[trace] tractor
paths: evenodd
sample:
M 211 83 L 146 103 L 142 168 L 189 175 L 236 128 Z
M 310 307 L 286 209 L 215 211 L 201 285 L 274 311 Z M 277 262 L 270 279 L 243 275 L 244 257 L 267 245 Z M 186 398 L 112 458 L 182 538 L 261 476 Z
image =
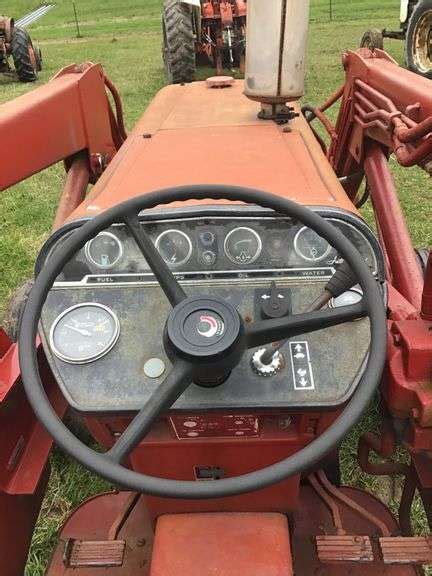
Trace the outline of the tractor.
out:
M 42 70 L 42 57 L 40 48 L 35 44 L 33 44 L 29 34 L 26 29 L 15 25 L 14 19 L 6 17 L 0 17 L 0 73 L 7 73 L 11 72 L 11 68 L 9 64 L 9 58 L 12 57 L 16 74 L 19 80 L 23 82 L 32 82 L 36 80 L 38 72 Z
M 408 69 L 425 77 L 432 78 L 432 0 L 401 0 L 400 13 L 400 30 L 396 31 L 372 29 L 368 30 L 363 36 L 361 42 L 361 47 L 365 47 L 383 49 L 384 45 L 384 38 L 390 38 L 405 41 L 405 59 Z
M 215 67 L 217 75 L 221 75 L 224 68 L 244 70 L 247 0 L 165 0 L 162 20 L 163 40 L 162 51 L 168 83 L 179 83 L 190 82 L 194 80 L 197 65 Z
M 34 284 L 25 297 L 13 331 L 0 330 L 0 575 L 22 576 L 34 527 L 49 478 L 49 457 L 53 444 L 115 487 L 82 503 L 64 522 L 46 576 L 261 576 L 418 575 L 432 560 L 432 537 L 415 532 L 410 516 L 416 492 L 432 527 L 432 255 L 422 263 L 413 248 L 388 161 L 432 173 L 432 93 L 430 80 L 403 69 L 383 51 L 364 48 L 342 54 L 345 81 L 322 106 L 302 105 L 310 5 L 294 0 L 249 0 L 245 80 L 218 79 L 166 86 L 156 96 L 130 134 L 125 133 L 120 95 L 99 64 L 68 65 L 45 85 L 0 106 L 0 138 L 9 144 L 3 151 L 0 186 L 3 190 L 63 159 L 67 176 L 52 231 L 35 260 Z M 349 454 L 366 474 L 400 479 L 400 510 L 392 512 L 380 496 L 340 482 L 340 444 L 373 403 L 380 408 L 379 428 L 366 427 L 359 439 L 357 455 Z M 371 228 L 358 209 L 369 200 L 377 225 Z M 88 444 L 79 428 L 85 427 L 95 441 Z M 326 112 L 337 105 L 336 124 Z

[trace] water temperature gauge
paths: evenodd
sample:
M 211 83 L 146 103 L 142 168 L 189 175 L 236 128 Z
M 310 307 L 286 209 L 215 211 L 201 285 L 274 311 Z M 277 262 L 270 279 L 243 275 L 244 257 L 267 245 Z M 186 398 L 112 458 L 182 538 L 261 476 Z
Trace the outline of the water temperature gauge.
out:
M 320 236 L 313 230 L 307 227 L 302 227 L 297 233 L 294 240 L 294 247 L 296 254 L 306 261 L 311 262 L 319 262 L 325 259 L 330 253 L 332 249 L 331 245 L 325 239 Z

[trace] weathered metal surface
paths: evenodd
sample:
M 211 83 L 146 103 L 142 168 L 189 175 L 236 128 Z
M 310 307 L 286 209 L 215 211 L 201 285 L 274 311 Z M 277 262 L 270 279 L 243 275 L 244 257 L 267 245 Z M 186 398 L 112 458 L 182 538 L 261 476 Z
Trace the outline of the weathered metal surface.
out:
M 102 567 L 106 568 L 111 567 L 122 566 L 126 542 L 123 540 L 116 540 L 112 541 L 108 540 L 102 541 L 69 540 L 66 544 L 65 551 L 65 564 L 69 567 L 74 568 L 85 567 L 89 568 L 93 567 Z
M 432 537 L 388 537 L 386 538 L 380 538 L 380 544 L 384 562 L 386 564 L 396 564 L 425 565 L 432 564 Z
M 102 494 L 88 500 L 75 510 L 66 521 L 60 532 L 60 539 L 47 572 L 47 576 L 89 576 L 93 574 L 106 573 L 110 576 L 147 576 L 151 557 L 153 538 L 153 529 L 152 524 L 149 520 L 144 501 L 141 497 L 134 508 L 128 511 L 128 507 L 134 495 L 129 492 Z M 120 528 L 117 533 L 116 539 L 126 542 L 122 564 L 108 568 L 82 566 L 72 567 L 65 565 L 64 560 L 65 546 L 70 539 L 85 541 L 109 541 L 113 526 Z M 118 525 L 118 519 L 124 517 L 126 511 L 125 522 Z
M 259 105 L 243 96 L 243 81 L 236 81 L 231 88 L 223 90 L 209 90 L 205 82 L 169 86 L 159 92 L 110 166 L 83 203 L 71 216 L 70 220 L 83 216 L 92 216 L 128 198 L 168 186 L 213 183 L 256 187 L 304 204 L 337 207 L 356 212 L 331 168 L 305 119 L 301 117 L 294 119 L 288 131 L 272 122 L 258 120 Z
M 324 503 L 309 486 L 301 486 L 297 510 L 288 513 L 290 527 L 294 574 L 301 576 L 309 576 L 314 573 L 324 576 L 365 576 L 416 576 L 415 567 L 405 565 L 387 565 L 383 563 L 375 526 L 348 508 L 341 508 L 342 521 L 349 534 L 350 552 L 354 550 L 355 534 L 361 534 L 362 542 L 356 550 L 357 555 L 365 558 L 371 544 L 374 559 L 366 563 L 349 561 L 334 563 L 322 563 L 318 557 L 315 536 L 321 542 L 326 541 L 321 537 L 334 536 L 334 528 L 330 512 Z M 154 521 L 164 513 L 172 514 L 174 509 L 188 511 L 187 518 L 193 519 L 192 511 L 203 513 L 219 506 L 212 501 L 198 501 L 191 503 L 150 498 L 153 513 L 149 516 L 146 506 L 146 497 L 141 497 L 122 526 L 117 538 L 126 541 L 123 567 L 109 568 L 109 576 L 148 576 L 151 561 Z M 107 540 L 111 528 L 127 507 L 131 499 L 131 493 L 113 493 L 97 496 L 84 503 L 69 518 L 61 531 L 59 543 L 46 576 L 89 576 L 94 572 L 87 568 L 69 568 L 64 565 L 63 558 L 65 542 L 70 538 L 82 540 Z M 379 516 L 386 524 L 390 532 L 397 532 L 397 524 L 386 507 L 372 496 L 359 490 L 348 488 L 341 488 L 344 493 L 374 515 Z M 234 535 L 230 540 L 230 548 L 226 550 L 218 540 L 215 545 L 218 553 L 233 557 L 234 566 L 236 558 L 227 552 L 243 541 L 245 532 L 240 524 L 233 521 L 232 528 Z M 266 491 L 255 493 L 243 510 L 250 513 L 260 509 L 269 509 Z M 213 539 L 214 531 L 205 525 L 196 537 Z M 265 554 L 257 546 L 247 547 L 251 563 L 257 554 Z M 229 499 L 231 504 L 228 512 L 235 512 L 242 497 Z M 193 560 L 192 547 L 188 542 L 180 553 L 183 559 L 185 550 Z M 266 551 L 274 555 L 276 546 L 274 538 Z M 255 514 L 255 533 L 260 521 L 261 514 Z M 235 574 L 254 574 L 249 569 Z M 236 514 L 216 514 L 235 518 Z M 176 576 L 183 576 L 183 572 L 176 570 Z M 182 459 L 178 457 L 170 462 L 177 463 Z M 169 547 L 165 547 L 166 554 L 170 553 Z M 290 495 L 289 488 L 284 493 Z M 101 569 L 94 568 L 96 574 Z M 200 576 L 206 573 L 201 569 Z
M 374 558 L 370 538 L 367 536 L 351 535 L 341 536 L 323 535 L 316 537 L 317 552 L 320 562 L 325 563 L 340 563 L 355 562 L 364 563 L 373 562 Z
M 156 525 L 155 536 L 150 576 L 202 576 L 206 575 L 223 576 L 292 576 L 292 565 L 288 523 L 285 515 L 272 513 L 222 513 L 201 514 L 164 515 L 159 518 Z
M 83 67 L 71 66 L 64 69 L 50 82 L 28 93 L 0 106 L 0 140 L 9 144 L 2 149 L 2 168 L 0 172 L 0 191 L 55 163 L 83 150 L 87 149 L 90 164 L 93 171 L 97 171 L 98 164 L 107 162 L 114 156 L 116 149 L 113 139 L 109 102 L 105 91 L 104 74 L 101 65 L 84 65 Z M 32 137 L 32 154 L 25 153 L 28 147 L 30 133 Z M 86 107 L 81 106 L 83 101 L 88 103 Z

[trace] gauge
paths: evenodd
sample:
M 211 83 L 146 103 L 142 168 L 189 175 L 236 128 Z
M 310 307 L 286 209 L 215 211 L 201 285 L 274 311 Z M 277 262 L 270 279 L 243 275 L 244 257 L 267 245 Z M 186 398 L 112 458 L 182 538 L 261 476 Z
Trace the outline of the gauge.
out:
M 330 300 L 329 305 L 330 307 L 335 308 L 345 306 L 353 305 L 358 303 L 362 300 L 363 296 L 363 291 L 359 288 L 354 288 L 345 292 L 339 296 Z
M 120 332 L 119 322 L 115 314 L 106 306 L 95 303 L 83 303 L 71 307 L 58 316 L 52 326 L 50 334 L 50 346 L 52 351 L 57 357 L 66 362 L 76 364 L 85 364 L 96 360 L 107 354 L 117 342 Z
M 123 254 L 123 247 L 121 241 L 113 234 L 105 231 L 100 233 L 86 244 L 85 251 L 86 256 L 89 261 L 99 268 L 106 269 L 113 268 L 120 260 Z
M 171 229 L 173 230 L 167 230 L 161 233 L 156 240 L 155 245 L 161 255 L 166 263 L 173 267 L 176 267 L 187 263 L 191 256 L 192 252 L 192 244 L 188 235 L 179 230 Z
M 332 249 L 331 245 L 325 239 L 320 236 L 312 229 L 307 227 L 302 227 L 297 233 L 294 240 L 294 247 L 296 254 L 306 261 L 313 262 L 318 262 L 326 258 L 330 253 Z
M 238 227 L 228 233 L 225 239 L 224 246 L 224 250 L 227 257 L 234 263 L 240 265 L 245 265 L 250 264 L 256 261 L 260 255 L 262 250 L 262 242 L 260 237 L 253 229 L 246 227 Z

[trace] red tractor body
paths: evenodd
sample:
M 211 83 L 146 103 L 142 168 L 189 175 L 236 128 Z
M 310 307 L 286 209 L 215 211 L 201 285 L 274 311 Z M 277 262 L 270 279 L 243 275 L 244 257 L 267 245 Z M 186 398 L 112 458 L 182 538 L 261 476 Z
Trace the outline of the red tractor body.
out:
M 359 441 L 358 463 L 369 474 L 404 478 L 398 521 L 381 501 L 359 489 L 339 486 L 338 445 L 301 472 L 226 495 L 164 497 L 162 488 L 101 494 L 80 506 L 66 521 L 47 574 L 85 576 L 94 574 L 167 576 L 174 575 L 266 576 L 364 574 L 413 575 L 432 558 L 431 537 L 414 535 L 409 516 L 416 489 L 432 522 L 432 256 L 423 272 L 409 236 L 388 165 L 390 153 L 403 165 L 418 165 L 430 173 L 432 112 L 430 81 L 403 70 L 383 52 L 362 50 L 344 54 L 345 84 L 322 108 L 293 106 L 289 118 L 258 119 L 259 104 L 244 97 L 242 80 L 220 89 L 204 82 L 167 87 L 160 91 L 134 129 L 126 138 L 119 96 L 99 65 L 70 66 L 41 88 L 0 107 L 0 139 L 11 143 L 0 174 L 2 190 L 63 159 L 68 173 L 53 231 L 35 265 L 38 283 L 63 249 L 71 250 L 61 276 L 54 273 L 41 318 L 37 361 L 47 396 L 61 420 L 69 403 L 113 463 L 117 444 L 129 434 L 132 417 L 147 403 L 147 390 L 164 391 L 163 374 L 172 358 L 168 353 L 181 336 L 172 336 L 170 307 L 132 240 L 155 259 L 153 244 L 166 263 L 165 274 L 155 273 L 162 285 L 171 272 L 192 303 L 199 288 L 212 295 L 197 322 L 183 332 L 184 338 L 223 338 L 229 324 L 213 310 L 232 301 L 243 316 L 246 338 L 255 338 L 254 324 L 271 323 L 271 332 L 302 313 L 335 273 L 338 254 L 309 234 L 297 219 L 241 201 L 242 193 L 219 193 L 214 186 L 258 188 L 283 202 L 291 200 L 334 222 L 356 247 L 378 281 L 387 324 L 387 359 L 380 386 L 382 397 L 382 430 L 366 432 Z M 329 434 L 357 393 L 357 387 L 369 353 L 369 319 L 359 319 L 315 332 L 299 331 L 282 349 L 284 364 L 266 365 L 253 356 L 218 378 L 219 363 L 198 372 L 193 385 L 168 403 L 127 457 L 128 470 L 143 475 L 192 482 L 203 494 L 240 475 L 247 475 L 298 454 Z M 52 441 L 36 421 L 23 392 L 21 373 L 33 406 L 43 421 L 29 385 L 23 336 L 34 300 L 24 314 L 19 345 L 0 331 L 0 507 L 0 558 L 3 576 L 21 576 L 32 530 L 46 485 Z M 64 315 L 93 301 L 99 310 L 114 309 L 121 331 L 104 352 L 84 361 L 72 355 L 86 353 L 91 316 L 61 324 Z M 153 241 L 147 248 L 129 214 L 106 232 L 103 222 L 118 206 L 152 200 L 138 218 Z M 360 183 L 365 176 L 377 221 L 376 236 L 360 217 Z M 208 2 L 202 5 L 203 15 L 229 23 L 240 3 Z M 86 230 L 97 221 L 107 243 L 99 247 L 83 237 Z M 34 144 L 32 156 L 16 154 L 26 146 L 29 131 L 47 145 Z M 310 124 L 316 117 L 331 137 L 328 147 Z M 340 100 L 339 116 L 334 127 L 325 115 L 325 111 Z M 97 340 L 114 315 L 97 319 L 93 341 Z M 393 461 L 399 443 L 409 452 L 409 462 Z M 323 315 L 327 317 L 339 308 L 335 294 Z M 72 242 L 82 233 L 82 246 L 71 258 Z M 105 88 L 113 93 L 117 113 L 112 112 Z M 165 205 L 170 187 L 176 187 L 175 201 Z M 380 463 L 370 459 L 371 451 L 382 457 Z M 66 349 L 60 338 L 69 333 Z M 86 196 L 89 181 L 96 183 Z M 43 424 L 52 431 L 49 417 Z

